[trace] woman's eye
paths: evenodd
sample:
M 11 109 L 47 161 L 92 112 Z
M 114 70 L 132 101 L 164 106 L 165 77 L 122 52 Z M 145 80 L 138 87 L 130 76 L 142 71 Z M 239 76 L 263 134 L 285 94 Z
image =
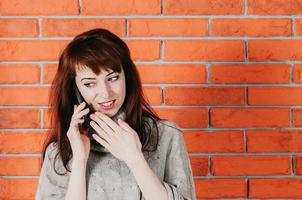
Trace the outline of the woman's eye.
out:
M 119 76 L 118 75 L 113 77 L 112 77 L 107 80 L 111 81 L 115 81 L 118 80 Z
M 85 83 L 84 85 L 87 87 L 91 87 L 95 84 L 93 83 Z

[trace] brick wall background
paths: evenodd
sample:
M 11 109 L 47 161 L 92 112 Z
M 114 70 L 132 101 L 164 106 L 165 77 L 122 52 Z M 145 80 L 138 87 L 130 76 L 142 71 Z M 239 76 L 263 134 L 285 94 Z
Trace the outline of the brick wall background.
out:
M 302 29 L 302 0 L 111 0 L 62 0 L 58 1 L 44 0 L 1 0 L 0 5 L 0 172 L 0 199 L 34 199 L 39 173 L 40 153 L 48 126 L 48 91 L 57 66 L 59 53 L 75 35 L 92 28 L 102 27 L 110 30 L 124 39 L 131 49 L 132 56 L 139 69 L 147 97 L 160 116 L 175 121 L 182 128 L 190 156 L 198 198 L 302 198 Z

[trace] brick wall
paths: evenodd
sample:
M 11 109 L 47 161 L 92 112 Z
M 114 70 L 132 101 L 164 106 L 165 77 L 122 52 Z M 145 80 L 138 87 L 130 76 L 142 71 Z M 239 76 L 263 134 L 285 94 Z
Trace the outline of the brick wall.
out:
M 302 0 L 127 0 L 61 0 L 56 2 L 49 0 L 1 0 L 0 9 L 0 199 L 34 199 L 39 174 L 40 154 L 46 131 L 49 129 L 48 110 L 48 95 L 50 84 L 56 70 L 58 57 L 62 49 L 75 35 L 90 29 L 100 27 L 107 28 L 125 40 L 139 69 L 147 97 L 160 116 L 175 121 L 182 129 L 190 156 L 198 198 L 302 198 L 302 36 Z

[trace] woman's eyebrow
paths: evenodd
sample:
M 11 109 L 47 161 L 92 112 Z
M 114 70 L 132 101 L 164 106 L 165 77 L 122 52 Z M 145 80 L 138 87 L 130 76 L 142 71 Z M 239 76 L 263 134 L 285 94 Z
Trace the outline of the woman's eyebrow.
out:
M 116 72 L 114 71 L 110 72 L 110 73 L 106 75 L 106 77 L 111 75 L 112 74 Z
M 83 81 L 85 79 L 91 80 L 95 80 L 97 78 L 82 78 L 81 81 Z

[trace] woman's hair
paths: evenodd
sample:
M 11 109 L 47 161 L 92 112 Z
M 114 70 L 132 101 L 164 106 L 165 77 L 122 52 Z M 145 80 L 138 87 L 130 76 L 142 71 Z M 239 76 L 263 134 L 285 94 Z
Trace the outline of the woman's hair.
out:
M 134 63 L 131 58 L 129 49 L 125 43 L 117 36 L 105 29 L 93 29 L 77 36 L 69 43 L 60 56 L 58 69 L 53 81 L 50 94 L 49 105 L 51 108 L 50 116 L 51 128 L 43 150 L 43 160 L 44 160 L 47 147 L 54 141 L 58 150 L 53 163 L 53 166 L 57 174 L 59 174 L 55 168 L 55 163 L 59 155 L 66 170 L 70 172 L 67 164 L 72 157 L 72 151 L 67 134 L 74 108 L 74 104 L 78 104 L 74 88 L 76 72 L 76 67 L 89 67 L 95 74 L 99 74 L 103 70 L 112 70 L 118 72 L 123 68 L 125 74 L 126 88 L 126 96 L 121 108 L 125 113 L 125 120 L 137 133 L 142 144 L 142 151 L 151 152 L 157 149 L 159 133 L 156 123 L 160 119 L 151 108 L 144 96 L 138 72 Z

